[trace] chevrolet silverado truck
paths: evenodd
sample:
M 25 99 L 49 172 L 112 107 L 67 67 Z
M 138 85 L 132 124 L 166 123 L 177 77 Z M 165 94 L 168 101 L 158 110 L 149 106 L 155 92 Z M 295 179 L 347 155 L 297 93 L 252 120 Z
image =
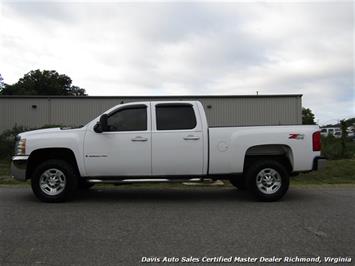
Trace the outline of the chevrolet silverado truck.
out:
M 232 185 L 241 190 L 247 190 L 261 201 L 272 201 L 280 199 L 288 190 L 290 176 L 298 173 L 316 170 L 326 162 L 320 155 L 320 134 L 319 127 L 315 125 L 228 127 L 209 127 L 202 104 L 197 101 L 170 101 L 168 102 L 141 102 L 121 104 L 110 109 L 81 128 L 55 128 L 38 130 L 21 133 L 16 138 L 15 154 L 12 158 L 12 174 L 16 179 L 25 181 L 30 179 L 33 192 L 43 202 L 58 202 L 70 199 L 78 188 L 88 188 L 96 183 L 174 182 L 209 179 L 228 179 Z

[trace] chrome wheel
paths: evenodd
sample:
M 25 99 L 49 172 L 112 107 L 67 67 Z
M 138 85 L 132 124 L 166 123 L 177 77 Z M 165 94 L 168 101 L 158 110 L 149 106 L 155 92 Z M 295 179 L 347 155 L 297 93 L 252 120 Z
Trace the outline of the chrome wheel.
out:
M 275 169 L 269 168 L 265 168 L 260 171 L 257 175 L 256 180 L 256 184 L 259 191 L 265 194 L 272 194 L 276 192 L 280 189 L 281 185 L 281 176 Z
M 66 183 L 66 178 L 64 173 L 60 170 L 55 168 L 51 168 L 42 173 L 39 180 L 41 191 L 50 196 L 55 196 L 59 194 L 64 190 Z

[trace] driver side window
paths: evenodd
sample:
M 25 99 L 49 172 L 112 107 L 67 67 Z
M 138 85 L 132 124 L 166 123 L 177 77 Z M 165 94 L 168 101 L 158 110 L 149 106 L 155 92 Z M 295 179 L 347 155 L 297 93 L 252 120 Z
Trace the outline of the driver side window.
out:
M 121 109 L 112 114 L 108 118 L 107 123 L 108 127 L 108 131 L 112 132 L 119 131 L 147 131 L 147 109 L 146 105 L 141 107 L 130 107 Z

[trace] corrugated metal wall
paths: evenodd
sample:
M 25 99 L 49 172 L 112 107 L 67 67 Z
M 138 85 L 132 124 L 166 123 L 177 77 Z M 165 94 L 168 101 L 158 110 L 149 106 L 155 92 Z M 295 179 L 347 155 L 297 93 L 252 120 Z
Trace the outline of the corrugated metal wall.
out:
M 76 126 L 85 124 L 105 111 L 113 106 L 124 102 L 170 100 L 197 100 L 201 101 L 205 109 L 209 126 L 240 126 L 263 125 L 277 125 L 302 124 L 302 114 L 301 95 L 260 95 L 258 96 L 193 96 L 159 97 L 28 97 L 0 96 L 0 131 L 11 128 L 16 124 L 30 128 L 36 128 L 48 124 L 56 124 L 70 126 Z

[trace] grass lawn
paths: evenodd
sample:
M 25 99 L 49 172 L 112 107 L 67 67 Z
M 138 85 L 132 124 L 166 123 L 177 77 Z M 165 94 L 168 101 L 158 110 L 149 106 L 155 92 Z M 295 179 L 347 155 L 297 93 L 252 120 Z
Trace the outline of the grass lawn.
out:
M 316 171 L 305 174 L 301 174 L 295 177 L 291 177 L 291 183 L 296 185 L 301 184 L 355 184 L 355 158 L 352 159 L 329 160 L 325 169 L 324 170 Z
M 291 178 L 291 186 L 306 185 L 321 185 L 344 184 L 355 184 L 355 158 L 351 159 L 348 159 L 328 161 L 327 167 L 324 170 L 312 172 L 305 174 L 300 174 L 297 176 Z M 10 177 L 10 161 L 0 160 L 0 185 L 10 185 L 25 186 L 29 185 L 29 182 L 23 182 L 17 181 Z M 185 185 L 177 183 L 170 184 L 160 183 L 155 184 L 131 184 L 119 186 L 120 187 L 129 187 L 133 186 L 137 187 L 162 188 L 186 187 Z M 112 185 L 97 185 L 95 186 L 102 187 L 107 187 Z M 205 183 L 197 186 L 211 186 L 207 183 Z M 225 186 L 230 186 L 230 182 L 225 182 Z
M 10 161 L 8 160 L 0 160 L 0 185 L 27 185 L 27 183 L 21 182 L 14 179 L 10 177 Z
M 0 160 L 0 177 L 7 176 L 11 175 L 10 174 L 10 161 L 4 160 Z

